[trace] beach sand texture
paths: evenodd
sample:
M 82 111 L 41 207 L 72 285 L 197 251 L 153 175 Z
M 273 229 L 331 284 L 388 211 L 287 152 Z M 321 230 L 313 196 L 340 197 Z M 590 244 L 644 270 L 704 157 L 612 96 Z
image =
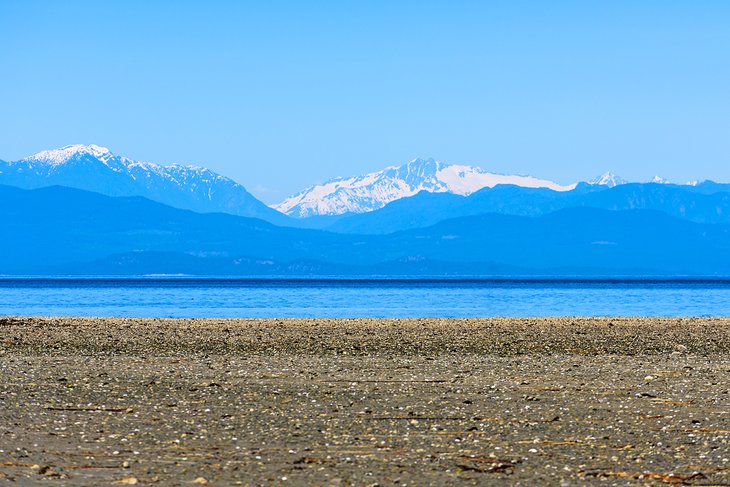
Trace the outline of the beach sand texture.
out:
M 568 318 L 523 319 L 183 320 L 62 318 L 0 318 L 0 485 L 426 485 L 730 485 L 730 319 Z

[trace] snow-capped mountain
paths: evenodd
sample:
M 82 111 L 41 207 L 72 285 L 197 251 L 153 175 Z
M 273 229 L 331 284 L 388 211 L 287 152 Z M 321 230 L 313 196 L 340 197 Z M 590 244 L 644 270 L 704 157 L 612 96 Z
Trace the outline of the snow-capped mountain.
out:
M 671 184 L 671 182 L 665 178 L 662 177 L 658 175 L 656 175 L 648 182 L 652 183 L 661 184 Z
M 244 216 L 261 218 L 277 223 L 283 223 L 287 218 L 256 199 L 241 185 L 204 167 L 176 164 L 163 166 L 155 163 L 135 161 L 126 157 L 117 156 L 107 149 L 96 145 L 70 145 L 59 149 L 43 151 L 19 161 L 9 162 L 0 161 L 0 183 L 30 189 L 55 185 L 71 187 L 100 193 L 111 196 L 141 196 L 176 207 L 201 212 L 224 212 Z
M 575 185 L 563 186 L 551 181 L 528 176 L 504 175 L 487 172 L 475 166 L 445 164 L 433 159 L 422 159 L 418 158 L 402 166 L 395 166 L 361 176 L 345 178 L 336 178 L 319 185 L 312 186 L 274 206 L 279 212 L 298 217 L 306 217 L 318 215 L 335 215 L 347 213 L 362 213 L 376 210 L 395 200 L 413 195 L 421 191 L 436 192 L 447 192 L 462 195 L 468 195 L 486 187 L 493 187 L 500 184 L 507 184 L 535 188 L 548 188 L 558 191 L 570 191 Z
M 607 172 L 590 180 L 587 183 L 591 185 L 595 185 L 606 186 L 611 188 L 630 182 L 625 179 L 618 176 L 611 172 Z

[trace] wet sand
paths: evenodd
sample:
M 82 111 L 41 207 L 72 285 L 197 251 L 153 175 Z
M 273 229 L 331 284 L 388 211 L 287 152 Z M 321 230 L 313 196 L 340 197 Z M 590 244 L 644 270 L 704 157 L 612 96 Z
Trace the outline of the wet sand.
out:
M 232 485 L 424 485 L 429 484 L 498 485 L 730 485 L 730 319 L 571 318 L 456 320 L 169 320 L 53 318 L 0 318 L 0 485 Z

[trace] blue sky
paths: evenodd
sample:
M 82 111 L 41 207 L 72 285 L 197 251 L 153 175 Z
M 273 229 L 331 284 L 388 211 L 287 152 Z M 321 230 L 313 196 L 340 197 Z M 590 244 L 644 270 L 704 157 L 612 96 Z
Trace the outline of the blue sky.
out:
M 13 160 L 43 149 L 78 143 L 105 145 L 118 154 L 161 163 L 189 162 L 207 166 L 241 182 L 266 202 L 275 202 L 304 187 L 337 175 L 359 174 L 420 156 L 477 165 L 496 172 L 530 174 L 568 183 L 611 170 L 629 179 L 644 180 L 657 173 L 676 181 L 707 178 L 730 182 L 730 1 L 636 1 L 312 2 L 267 1 L 263 2 L 96 2 L 5 0 L 0 5 L 0 159 Z

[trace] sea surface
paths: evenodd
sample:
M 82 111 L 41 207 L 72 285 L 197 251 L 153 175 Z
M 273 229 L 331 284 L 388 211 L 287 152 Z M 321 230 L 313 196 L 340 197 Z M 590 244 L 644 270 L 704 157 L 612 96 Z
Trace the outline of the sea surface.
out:
M 102 279 L 38 278 L 18 279 L 0 278 L 0 315 L 114 316 L 119 317 L 469 317 L 578 315 L 583 316 L 730 316 L 730 280 L 692 279 L 669 280 L 659 279 L 350 279 L 260 279 L 114 278 Z

